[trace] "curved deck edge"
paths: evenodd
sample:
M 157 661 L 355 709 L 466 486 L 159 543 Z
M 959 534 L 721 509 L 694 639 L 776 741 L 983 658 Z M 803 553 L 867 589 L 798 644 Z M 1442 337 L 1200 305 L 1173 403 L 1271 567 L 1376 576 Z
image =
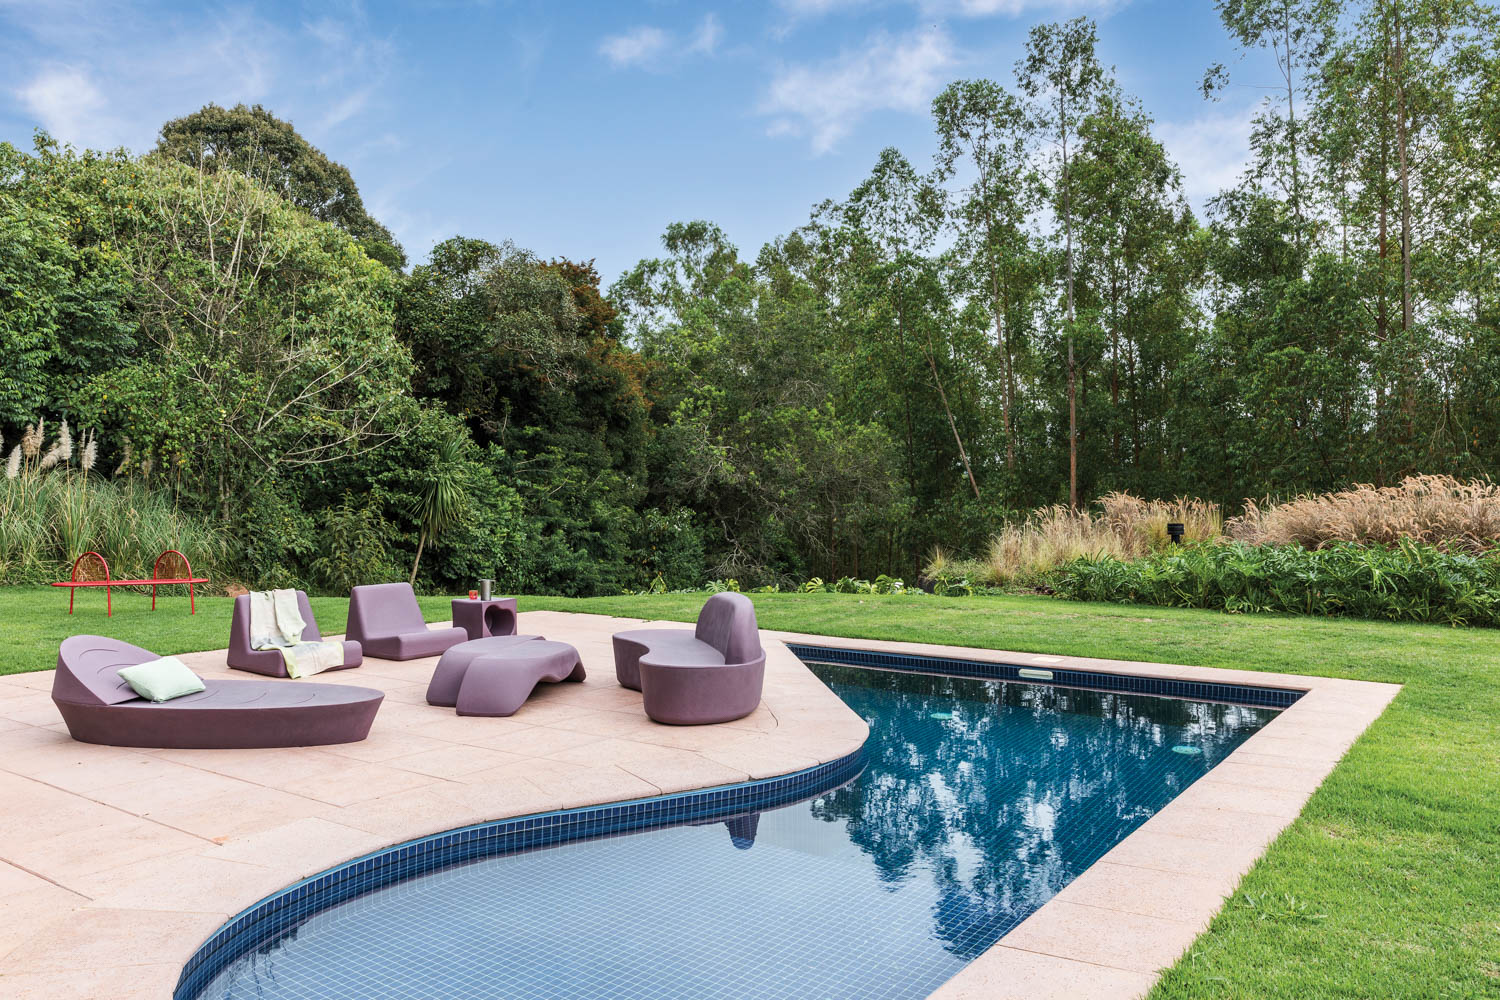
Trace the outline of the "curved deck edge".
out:
M 518 853 L 581 840 L 615 836 L 671 826 L 718 821 L 816 796 L 851 781 L 863 768 L 864 744 L 839 759 L 779 776 L 699 790 L 510 818 L 476 824 L 394 845 L 356 858 L 279 890 L 236 915 L 205 941 L 185 965 L 173 994 L 174 1000 L 194 1000 L 213 977 L 238 958 L 287 933 L 312 915 L 356 896 L 428 872 L 487 857 Z

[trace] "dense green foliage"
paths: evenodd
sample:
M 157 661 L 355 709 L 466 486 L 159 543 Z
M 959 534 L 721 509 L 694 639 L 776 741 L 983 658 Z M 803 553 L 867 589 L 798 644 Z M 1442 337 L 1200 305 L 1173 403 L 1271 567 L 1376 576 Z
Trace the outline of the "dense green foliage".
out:
M 1321 549 L 1274 545 L 1206 544 L 1156 552 L 1139 559 L 1082 558 L 1061 567 L 1050 580 L 1059 595 L 1077 600 L 1122 602 L 1240 612 L 1274 612 L 1495 627 L 1500 624 L 1500 556 L 1453 553 L 1407 541 L 1396 548 L 1335 543 Z
M 956 81 L 933 101 L 938 157 L 928 168 L 889 148 L 847 196 L 815 206 L 807 224 L 746 256 L 706 220 L 668 225 L 660 257 L 643 260 L 605 291 L 590 263 L 543 260 L 509 243 L 454 236 L 406 274 L 401 249 L 366 211 L 349 173 L 264 109 L 208 107 L 165 124 L 153 154 L 73 153 L 40 136 L 33 155 L 0 145 L 0 435 L 11 443 L 38 417 L 97 430 L 105 470 L 169 492 L 172 508 L 231 539 L 225 579 L 338 588 L 408 566 L 427 587 L 465 586 L 486 575 L 512 590 L 574 594 L 679 588 L 732 577 L 751 587 L 820 578 L 916 577 L 936 549 L 978 559 L 1014 512 L 1126 490 L 1142 496 L 1196 496 L 1235 508 L 1246 498 L 1396 481 L 1411 472 L 1483 475 L 1500 460 L 1500 199 L 1500 34 L 1492 8 L 1465 0 L 1225 3 L 1219 13 L 1237 42 L 1275 52 L 1285 83 L 1258 109 L 1248 172 L 1196 219 L 1149 114 L 1096 55 L 1098 28 L 1086 18 L 1033 28 L 1013 79 Z M 1210 95 L 1227 75 L 1212 67 L 1204 88 Z
M 226 109 L 210 103 L 195 113 L 163 124 L 157 147 L 158 153 L 204 170 L 233 169 L 257 178 L 320 221 L 331 222 L 355 237 L 368 255 L 396 270 L 406 265 L 406 254 L 387 228 L 368 214 L 348 168 L 334 162 L 310 144 L 287 122 L 278 119 L 259 105 Z

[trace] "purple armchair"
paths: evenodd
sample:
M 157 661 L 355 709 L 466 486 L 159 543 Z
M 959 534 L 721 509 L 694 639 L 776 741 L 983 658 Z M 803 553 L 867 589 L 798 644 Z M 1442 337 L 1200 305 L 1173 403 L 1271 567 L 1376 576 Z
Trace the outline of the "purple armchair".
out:
M 279 650 L 257 650 L 250 647 L 250 595 L 239 595 L 235 600 L 232 615 L 231 632 L 226 660 L 229 667 L 274 677 L 287 678 L 288 674 L 284 657 Z M 298 590 L 296 594 L 299 611 L 306 626 L 301 636 L 303 642 L 322 642 L 322 635 L 317 625 L 305 592 Z M 340 670 L 357 667 L 362 663 L 362 650 L 359 642 L 346 639 L 343 643 L 344 658 Z
M 710 597 L 700 613 L 694 632 L 683 629 L 646 629 L 615 633 L 613 641 L 617 678 L 623 686 L 641 691 L 646 715 L 660 723 L 686 725 L 725 722 L 748 715 L 758 706 L 763 689 L 765 653 L 760 644 L 753 604 L 739 593 L 721 593 Z
M 345 640 L 359 643 L 365 655 L 394 660 L 406 660 L 436 655 L 469 638 L 464 628 L 428 628 L 411 586 L 406 583 L 389 583 L 354 587 L 351 591 Z
M 74 740 L 114 746 L 180 749 L 229 749 L 316 746 L 365 740 L 385 693 L 345 684 L 283 683 L 278 681 L 204 679 L 205 691 L 158 703 L 139 698 L 118 673 L 119 669 L 157 659 L 156 653 L 121 641 L 94 635 L 78 635 L 65 639 L 60 646 L 51 695 Z

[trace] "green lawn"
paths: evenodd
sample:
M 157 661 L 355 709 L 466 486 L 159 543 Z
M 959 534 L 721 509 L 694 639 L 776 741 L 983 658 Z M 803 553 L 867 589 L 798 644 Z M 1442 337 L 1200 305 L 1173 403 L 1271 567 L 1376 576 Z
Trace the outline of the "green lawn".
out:
M 1039 597 L 932 598 L 819 595 L 753 595 L 762 627 L 813 633 L 1301 673 L 1402 683 L 1406 689 L 1353 749 L 1242 885 L 1241 892 L 1152 994 L 1153 998 L 1500 998 L 1500 630 L 1480 630 L 1070 603 Z M 223 647 L 228 637 L 228 600 L 203 598 L 193 618 L 176 598 L 152 616 L 148 597 L 117 596 L 115 618 L 105 619 L 101 601 L 80 595 L 80 612 L 68 618 L 66 596 L 45 588 L 0 588 L 0 673 L 49 668 L 63 635 L 90 630 L 134 641 L 163 653 Z M 587 599 L 527 598 L 521 606 L 691 621 L 703 599 L 699 595 Z M 347 601 L 321 597 L 313 606 L 326 631 L 340 631 Z M 423 598 L 429 619 L 448 617 L 447 598 Z

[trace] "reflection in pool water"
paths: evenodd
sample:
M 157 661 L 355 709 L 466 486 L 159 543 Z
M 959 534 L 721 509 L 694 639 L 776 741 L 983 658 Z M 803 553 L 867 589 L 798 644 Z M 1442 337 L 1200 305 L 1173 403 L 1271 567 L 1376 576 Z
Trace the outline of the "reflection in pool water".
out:
M 923 997 L 991 944 L 1276 714 L 1275 710 L 817 664 L 811 668 L 872 727 L 862 775 L 809 801 L 704 826 L 660 830 L 470 862 L 408 880 L 332 907 L 223 970 L 200 996 L 218 998 L 600 997 L 787 998 Z

